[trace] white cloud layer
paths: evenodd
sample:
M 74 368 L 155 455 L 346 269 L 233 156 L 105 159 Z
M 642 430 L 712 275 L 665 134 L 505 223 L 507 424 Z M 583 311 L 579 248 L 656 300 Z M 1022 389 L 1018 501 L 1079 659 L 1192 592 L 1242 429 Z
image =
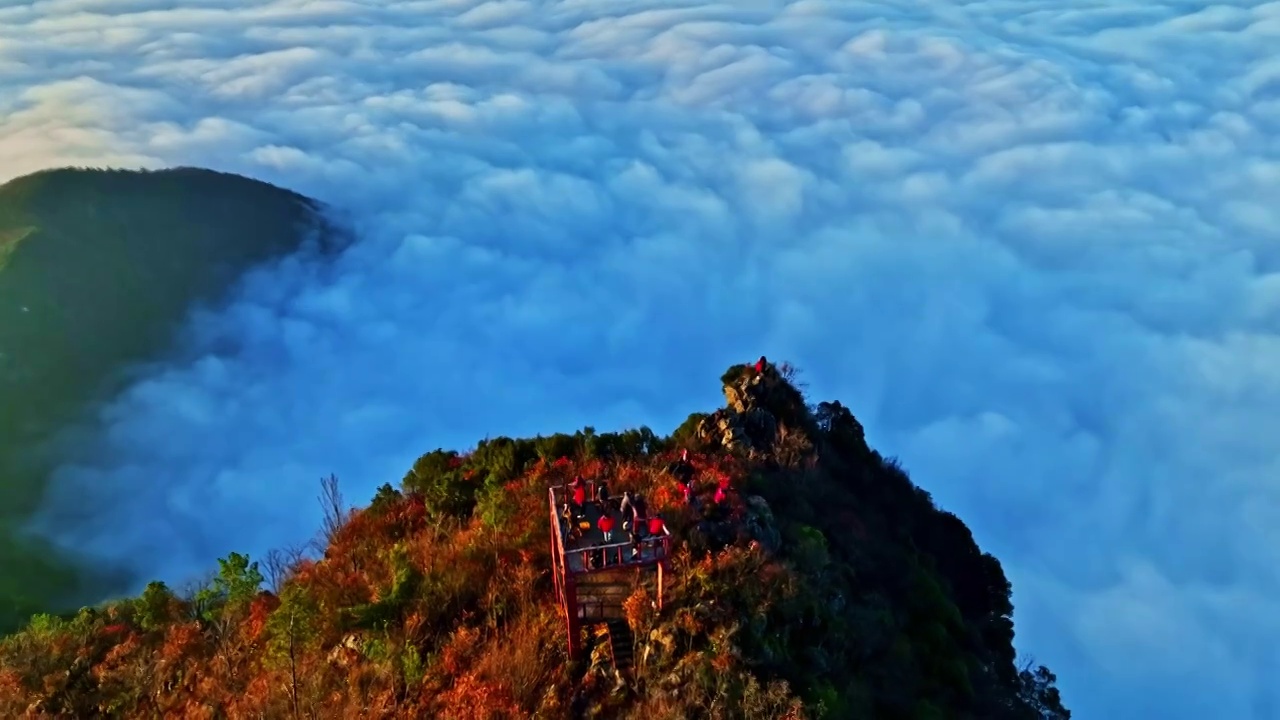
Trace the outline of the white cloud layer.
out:
M 360 499 L 432 447 L 470 447 L 479 436 L 648 424 L 662 431 L 720 401 L 715 380 L 726 365 L 764 353 L 801 364 L 817 398 L 840 398 L 857 411 L 877 447 L 901 456 L 913 475 L 1000 557 L 1014 583 L 1020 647 L 1053 666 L 1077 718 L 1278 718 L 1280 710 L 1280 463 L 1275 442 L 1280 406 L 1280 3 L 1102 2 L 873 3 L 862 0 L 693 4 L 683 0 L 501 1 L 207 0 L 46 0 L 0 9 L 0 180 L 59 164 L 202 165 L 261 177 L 353 210 L 364 241 L 330 267 L 292 260 L 253 275 L 232 307 L 192 322 L 193 359 L 159 369 L 108 409 L 103 453 L 62 475 L 66 497 L 92 498 L 100 510 L 68 540 L 164 577 L 178 577 L 230 550 L 261 551 L 308 535 L 316 523 L 316 479 L 333 470 Z

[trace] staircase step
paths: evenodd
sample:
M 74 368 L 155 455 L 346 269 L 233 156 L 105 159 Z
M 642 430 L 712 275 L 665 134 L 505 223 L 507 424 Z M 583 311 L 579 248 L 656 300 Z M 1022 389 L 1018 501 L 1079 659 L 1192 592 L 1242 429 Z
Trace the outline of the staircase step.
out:
M 576 585 L 599 586 L 607 586 L 630 587 L 635 585 L 635 581 L 633 577 L 622 577 L 604 576 L 593 574 L 580 575 L 575 578 Z
M 627 669 L 632 665 L 634 657 L 633 640 L 629 625 L 623 620 L 617 618 L 606 621 L 611 654 L 616 669 L 621 670 Z
M 623 602 L 630 596 L 630 592 L 625 593 L 611 592 L 585 591 L 580 591 L 576 594 L 579 602 L 585 602 L 589 598 L 599 601 L 615 602 L 619 603 Z

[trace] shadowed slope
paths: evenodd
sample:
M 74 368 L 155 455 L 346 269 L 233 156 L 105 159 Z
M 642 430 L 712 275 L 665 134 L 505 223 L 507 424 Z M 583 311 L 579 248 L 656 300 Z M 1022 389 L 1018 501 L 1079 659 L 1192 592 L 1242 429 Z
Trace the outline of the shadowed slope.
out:
M 0 185 L 0 628 L 75 585 L 74 574 L 43 550 L 15 538 L 14 530 L 38 505 L 46 473 L 60 459 L 49 441 L 57 431 L 85 415 L 94 402 L 116 389 L 129 364 L 155 359 L 171 345 L 182 318 L 198 303 L 214 302 L 250 266 L 297 250 L 308 236 L 332 238 L 331 228 L 317 215 L 318 204 L 300 195 L 244 177 L 191 168 L 150 172 L 66 169 L 41 172 Z

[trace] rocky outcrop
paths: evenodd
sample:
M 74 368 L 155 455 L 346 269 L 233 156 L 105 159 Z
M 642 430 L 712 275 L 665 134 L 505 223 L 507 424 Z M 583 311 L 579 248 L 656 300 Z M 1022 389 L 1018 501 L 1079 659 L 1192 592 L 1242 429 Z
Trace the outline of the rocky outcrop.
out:
M 763 457 L 772 447 L 778 432 L 778 420 L 772 409 L 781 406 L 785 400 L 787 384 L 774 366 L 768 365 L 762 373 L 744 366 L 726 375 L 723 390 L 727 405 L 701 421 L 697 429 L 697 437 L 701 442 L 720 446 L 728 450 L 744 452 L 751 458 Z
M 778 550 L 781 544 L 781 537 L 771 508 L 763 497 L 756 495 L 752 495 L 745 498 L 745 503 L 747 514 L 744 525 L 747 534 L 769 552 L 774 552 Z
M 769 552 L 776 552 L 781 546 L 781 536 L 770 507 L 763 497 L 752 495 L 744 497 L 741 513 L 712 513 L 705 515 L 689 529 L 687 538 L 691 547 L 704 551 L 714 550 L 736 543 L 740 544 L 757 543 Z
M 762 372 L 756 372 L 752 369 L 746 368 L 735 377 L 730 376 L 729 381 L 724 383 L 723 390 L 728 408 L 738 413 L 743 414 L 756 407 L 766 408 L 775 407 L 784 400 L 782 390 L 787 384 L 774 365 L 767 365 Z
M 767 364 L 761 371 L 746 365 L 733 366 L 722 378 L 722 387 L 727 406 L 703 420 L 698 429 L 699 439 L 729 448 L 768 450 L 783 425 L 789 426 L 790 430 L 810 431 L 813 421 L 802 394 L 789 381 L 789 368 Z
M 848 408 L 839 401 L 829 402 L 818 403 L 815 415 L 815 419 L 819 429 L 827 434 L 835 447 L 849 449 L 859 454 L 869 454 L 870 448 L 866 445 L 864 428 Z

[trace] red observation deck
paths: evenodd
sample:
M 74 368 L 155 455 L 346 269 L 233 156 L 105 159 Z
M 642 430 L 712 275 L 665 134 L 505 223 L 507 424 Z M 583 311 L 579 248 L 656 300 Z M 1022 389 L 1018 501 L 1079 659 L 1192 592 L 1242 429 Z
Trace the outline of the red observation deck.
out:
M 672 537 L 666 530 L 661 535 L 634 538 L 622 526 L 622 520 L 615 500 L 601 504 L 589 499 L 578 513 L 570 508 L 564 487 L 550 487 L 549 492 L 549 508 L 553 570 L 557 599 L 566 621 L 570 659 L 577 659 L 582 653 L 582 631 L 586 626 L 624 619 L 623 603 L 649 572 L 656 572 L 657 606 L 662 606 L 664 573 L 670 573 L 669 558 Z M 613 536 L 607 540 L 598 527 L 598 520 L 606 512 L 614 518 Z M 595 482 L 586 482 L 587 498 L 595 497 Z

